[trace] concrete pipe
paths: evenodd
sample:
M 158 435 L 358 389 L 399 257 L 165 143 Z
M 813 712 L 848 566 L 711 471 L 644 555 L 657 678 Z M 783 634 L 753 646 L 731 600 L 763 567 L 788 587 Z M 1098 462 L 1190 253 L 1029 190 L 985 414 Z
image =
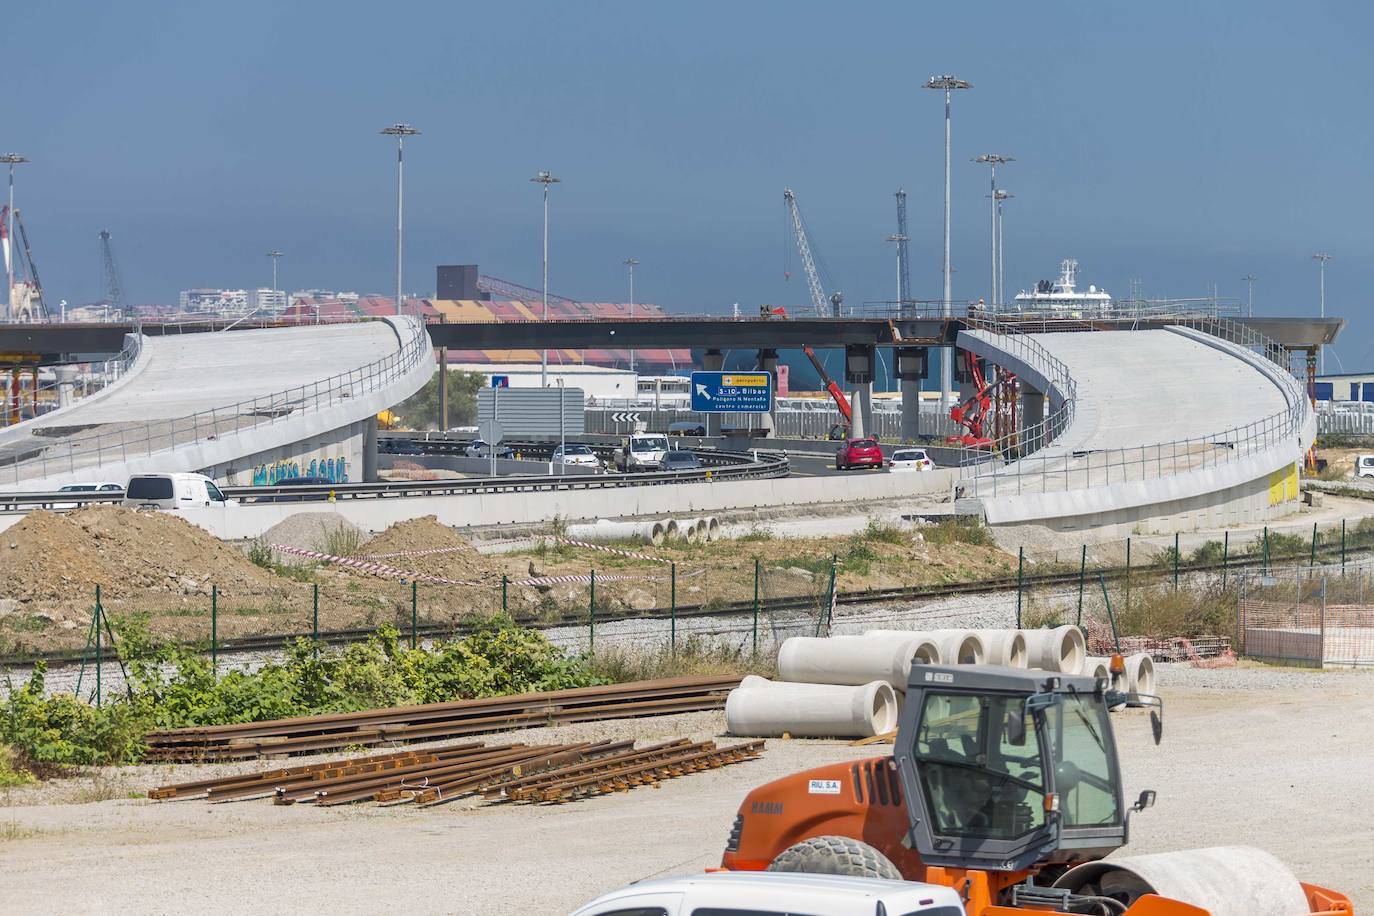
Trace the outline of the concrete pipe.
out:
M 717 541 L 720 537 L 720 524 L 717 518 L 713 516 L 709 516 L 704 519 L 706 525 L 707 535 L 706 540 L 711 541 Z
M 1126 691 L 1128 695 L 1128 705 L 1142 705 L 1140 695 L 1156 695 L 1156 682 L 1153 662 L 1151 656 L 1142 653 L 1125 657 L 1125 669 Z
M 567 535 L 570 539 L 598 543 L 617 541 L 634 541 L 642 544 L 661 545 L 665 537 L 664 525 L 659 521 L 641 522 L 599 520 L 594 524 L 569 525 Z
M 1113 675 L 1110 670 L 1111 657 L 1086 657 L 1084 662 L 1083 673 L 1098 678 L 1105 677 L 1110 679 L 1109 690 L 1127 692 L 1127 679 L 1125 674 Z
M 1284 864 L 1265 851 L 1247 846 L 1227 846 L 1136 856 L 1087 863 L 1069 870 L 1054 883 L 1056 887 L 1068 888 L 1072 892 L 1111 897 L 1130 906 L 1145 894 L 1154 894 L 1197 907 L 1214 916 L 1289 916 L 1311 910 L 1299 881 Z
M 916 642 L 912 650 L 912 663 L 937 665 L 942 663 L 939 645 L 930 633 L 924 631 L 868 630 L 863 634 L 864 638 L 883 639 L 892 642 Z
M 981 640 L 984 647 L 986 664 L 1018 668 L 1028 668 L 1029 660 L 1025 637 L 1021 632 L 1013 629 L 999 629 L 995 630 L 974 630 L 974 634 Z
M 1082 669 L 1086 655 L 1086 644 L 1082 633 L 1077 627 L 1065 625 L 1051 629 L 1020 630 L 1025 638 L 1029 662 L 1029 667 L 1068 674 L 1078 674 Z
M 896 640 L 883 640 L 857 636 L 823 637 L 793 637 L 785 640 L 778 654 L 779 677 L 785 682 L 855 686 L 881 679 L 899 691 L 906 689 L 912 662 L 926 640 L 921 637 Z
M 776 737 L 785 734 L 801 737 L 861 738 L 884 733 L 896 728 L 898 713 L 896 694 L 890 684 L 877 680 L 858 686 L 776 683 L 766 687 L 740 687 L 730 692 L 726 705 L 727 731 L 732 735 L 746 737 Z
M 680 535 L 677 522 L 673 519 L 663 519 L 660 523 L 663 529 L 663 536 L 664 540 L 672 540 Z
M 984 643 L 975 631 L 958 629 L 941 629 L 930 631 L 940 650 L 940 656 L 944 664 L 985 664 L 987 655 Z

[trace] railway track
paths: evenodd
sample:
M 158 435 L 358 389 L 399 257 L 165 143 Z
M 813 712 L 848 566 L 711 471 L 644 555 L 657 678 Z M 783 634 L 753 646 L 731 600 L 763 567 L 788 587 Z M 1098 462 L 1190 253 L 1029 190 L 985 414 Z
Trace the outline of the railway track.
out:
M 838 606 L 885 604 L 963 596 L 1002 593 L 1023 589 L 1075 585 L 1080 577 L 1077 571 L 1050 572 L 999 578 L 929 585 L 839 592 L 834 603 Z M 641 609 L 597 610 L 597 624 L 633 620 L 663 621 L 677 619 L 724 617 L 753 613 L 754 605 L 751 600 Z M 316 637 L 310 630 L 222 639 L 216 644 L 219 652 L 228 654 L 278 651 L 286 643 Z M 65 650 L 0 657 L 0 667 L 28 667 L 40 660 L 54 668 L 82 662 L 82 652 Z M 825 601 L 822 595 L 800 595 L 760 599 L 759 613 L 818 611 Z M 1265 568 L 1265 560 L 1249 555 L 1223 563 L 1184 564 L 1179 566 L 1179 575 L 1247 571 Z M 376 633 L 375 626 L 319 630 L 318 642 L 328 645 L 344 645 L 364 641 Z M 420 621 L 415 628 L 418 639 L 461 636 L 471 631 L 469 626 L 454 621 Z M 517 621 L 520 625 L 535 629 L 548 630 L 587 625 L 586 613 L 536 621 Z M 1173 569 L 1150 566 L 1132 566 L 1131 576 L 1169 577 Z M 1089 570 L 1090 579 L 1101 573 L 1111 583 L 1125 580 L 1127 572 L 1125 567 Z M 1340 546 L 1318 547 L 1315 558 L 1327 560 L 1340 557 Z M 1309 559 L 1306 554 L 1301 557 L 1270 557 L 1269 566 Z M 1369 554 L 1374 546 L 1347 547 L 1346 557 Z M 184 642 L 187 647 L 204 647 L 205 640 Z M 401 629 L 409 635 L 408 624 Z

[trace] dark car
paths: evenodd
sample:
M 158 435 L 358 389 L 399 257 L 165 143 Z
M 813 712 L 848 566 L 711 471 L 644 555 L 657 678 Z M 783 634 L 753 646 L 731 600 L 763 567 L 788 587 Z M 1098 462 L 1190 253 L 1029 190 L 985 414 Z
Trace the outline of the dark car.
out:
M 695 453 L 687 450 L 676 449 L 665 452 L 659 468 L 664 471 L 682 471 L 699 469 L 701 465 Z
M 668 425 L 667 430 L 667 434 L 671 436 L 686 436 L 703 437 L 707 434 L 705 425 L 696 421 L 676 421 Z
M 836 470 L 845 470 L 858 467 L 881 468 L 884 462 L 883 454 L 876 440 L 872 438 L 856 438 L 847 440 L 836 452 Z

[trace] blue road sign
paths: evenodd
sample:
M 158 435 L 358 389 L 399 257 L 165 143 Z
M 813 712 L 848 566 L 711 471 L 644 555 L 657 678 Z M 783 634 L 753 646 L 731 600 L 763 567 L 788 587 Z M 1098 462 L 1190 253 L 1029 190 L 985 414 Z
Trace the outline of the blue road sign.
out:
M 698 412 L 767 412 L 772 409 L 773 389 L 771 373 L 760 371 L 737 372 L 697 371 L 691 374 L 691 410 Z
M 491 388 L 509 388 L 509 375 L 491 375 Z

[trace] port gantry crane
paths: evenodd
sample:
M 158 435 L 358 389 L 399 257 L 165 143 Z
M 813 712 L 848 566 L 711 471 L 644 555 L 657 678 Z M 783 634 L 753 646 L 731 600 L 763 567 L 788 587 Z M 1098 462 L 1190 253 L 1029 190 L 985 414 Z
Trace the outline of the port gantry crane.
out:
M 784 188 L 784 202 L 790 218 L 816 316 L 822 318 L 827 317 L 826 296 L 820 281 L 815 261 L 794 192 L 789 188 Z M 852 410 L 848 400 L 809 345 L 804 345 L 802 349 L 818 375 L 822 384 L 830 395 L 842 417 L 846 428 L 852 427 Z M 839 317 L 843 294 L 837 291 L 830 297 L 830 316 Z M 785 308 L 772 308 L 767 313 L 788 318 Z

